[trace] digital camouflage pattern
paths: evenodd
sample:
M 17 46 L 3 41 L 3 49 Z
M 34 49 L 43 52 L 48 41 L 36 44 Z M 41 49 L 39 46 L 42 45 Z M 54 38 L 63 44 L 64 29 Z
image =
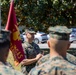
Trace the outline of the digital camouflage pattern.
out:
M 31 70 L 29 74 L 27 75 L 76 75 L 76 65 L 73 64 L 67 61 L 62 57 L 60 56 L 55 56 L 57 57 L 53 57 L 49 59 L 49 60 L 42 64 L 38 66 L 37 66 Z
M 6 65 L 13 69 L 15 68 L 12 66 L 10 62 L 6 62 Z
M 29 27 L 31 28 L 25 29 L 25 33 L 34 33 L 35 35 L 36 31 L 35 33 L 34 28 L 33 28 Z
M 45 55 L 41 58 L 40 58 L 36 64 L 36 66 L 38 66 L 45 62 L 49 60 L 50 56 L 50 54 L 47 54 Z M 67 53 L 66 59 L 73 64 L 75 64 L 76 66 L 76 57 L 71 54 Z
M 13 70 L 11 64 L 9 64 L 8 62 L 1 62 L 3 60 L 0 58 L 0 75 L 23 75 L 21 72 L 19 72 L 13 69 Z M 0 44 L 1 44 L 5 42 L 8 40 L 10 41 L 10 31 L 4 30 L 4 29 L 0 30 Z M 3 50 L 5 50 L 4 48 Z M 0 46 L 2 46 L 0 45 Z M 2 49 L 1 49 L 2 50 Z
M 45 55 L 37 61 L 36 66 L 38 66 L 49 60 L 50 56 L 50 54 L 47 54 Z
M 6 65 L 1 62 L 0 63 L 0 75 L 24 75 L 22 73 L 11 68 L 7 65 Z
M 23 45 L 23 49 L 25 54 L 26 57 L 27 55 L 27 59 L 31 59 L 36 57 L 36 55 L 40 53 L 40 49 L 38 45 L 33 42 L 31 43 L 29 43 L 25 41 Z M 25 66 L 27 65 L 21 65 L 21 69 L 24 74 L 28 73 L 36 64 L 36 62 L 30 65 Z
M 68 28 L 65 26 L 56 26 L 52 27 L 52 26 L 48 28 L 48 31 L 51 32 L 55 33 L 55 32 L 63 34 L 63 33 L 67 33 L 67 34 L 71 33 L 72 30 Z
M 6 40 L 10 40 L 10 31 L 3 29 L 1 30 L 0 31 L 0 42 L 4 42 Z
M 76 56 L 75 56 L 71 54 L 67 53 L 67 56 L 66 57 L 69 62 L 76 65 Z
M 75 65 L 70 62 L 65 58 L 64 58 L 61 56 L 53 56 L 48 59 L 50 60 L 48 60 L 42 64 L 38 66 L 37 66 L 31 70 L 29 74 L 27 75 L 76 75 L 76 65 Z M 66 26 L 56 26 L 54 27 L 50 27 L 49 29 L 49 33 L 50 37 L 58 40 L 64 40 L 67 41 L 65 40 L 69 41 L 69 34 L 71 33 L 71 29 L 70 31 Z
M 60 40 L 69 40 L 69 34 L 70 34 L 72 30 L 67 28 L 66 26 L 55 26 L 53 27 L 49 27 L 48 29 L 50 37 Z

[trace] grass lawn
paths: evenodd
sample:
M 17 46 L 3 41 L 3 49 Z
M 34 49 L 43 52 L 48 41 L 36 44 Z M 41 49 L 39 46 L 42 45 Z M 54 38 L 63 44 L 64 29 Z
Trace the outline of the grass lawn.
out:
M 14 68 L 15 69 L 19 71 L 21 71 L 20 66 L 20 64 L 17 66 L 14 65 L 14 61 L 13 56 L 11 51 L 10 50 L 9 55 L 7 61 L 11 63 Z

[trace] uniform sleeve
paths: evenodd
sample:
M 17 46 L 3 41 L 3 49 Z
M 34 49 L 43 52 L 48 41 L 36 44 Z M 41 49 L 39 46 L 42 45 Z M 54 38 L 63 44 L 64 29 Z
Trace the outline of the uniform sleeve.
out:
M 43 63 L 42 61 L 44 58 L 43 57 L 41 58 L 37 61 L 36 66 L 38 66 Z
M 6 65 L 13 69 L 15 68 L 12 66 L 10 62 L 6 62 Z
M 50 56 L 50 54 L 46 54 L 48 55 L 45 55 L 41 58 L 40 58 L 36 64 L 36 66 L 38 66 L 49 60 Z
M 35 68 L 35 67 L 32 69 L 31 70 L 28 75 L 39 75 L 35 73 L 34 74 Z
M 13 69 L 9 67 L 4 65 L 0 65 L 0 75 L 22 75 L 24 74 L 20 72 Z
M 24 75 L 24 74 L 20 72 L 16 72 L 16 75 Z
M 69 53 L 67 53 L 67 60 L 73 64 L 75 64 L 76 66 L 76 57 L 73 55 Z

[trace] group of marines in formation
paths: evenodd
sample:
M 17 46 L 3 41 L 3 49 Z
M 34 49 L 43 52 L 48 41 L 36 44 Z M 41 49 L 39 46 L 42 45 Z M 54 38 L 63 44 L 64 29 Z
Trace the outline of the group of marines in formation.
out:
M 26 60 L 25 58 L 21 63 L 21 72 L 19 72 L 10 67 L 8 63 L 7 65 L 7 61 L 6 61 L 8 56 L 10 45 L 10 31 L 2 30 L 0 32 L 0 75 L 76 75 L 76 57 L 71 54 L 67 53 L 67 51 L 69 48 L 71 43 L 69 41 L 69 36 L 71 32 L 71 29 L 70 29 L 65 26 L 55 26 L 53 27 L 49 27 L 48 30 L 50 38 L 48 39 L 47 43 L 50 51 L 49 54 L 43 55 L 45 54 L 41 53 L 41 51 L 38 45 L 33 42 L 34 38 L 34 34 L 36 33 L 33 28 L 31 28 L 25 29 L 26 41 L 22 44 L 25 56 L 26 56 Z

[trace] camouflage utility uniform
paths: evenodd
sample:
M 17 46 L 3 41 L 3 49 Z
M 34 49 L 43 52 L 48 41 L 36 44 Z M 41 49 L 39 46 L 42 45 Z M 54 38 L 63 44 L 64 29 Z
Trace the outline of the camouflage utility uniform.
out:
M 3 29 L 1 30 L 0 31 L 0 75 L 22 75 L 24 74 L 20 72 L 13 69 L 12 65 L 6 61 L 6 60 L 8 56 L 10 45 L 10 31 Z
M 13 69 L 6 65 L 1 62 L 0 63 L 0 75 L 24 75 L 22 73 Z
M 45 62 L 49 60 L 50 56 L 50 54 L 47 54 L 44 56 L 39 60 L 38 61 L 36 64 L 36 66 L 38 66 Z M 67 53 L 66 59 L 70 62 L 76 65 L 76 57 L 71 54 Z
M 48 55 L 48 59 L 50 60 L 48 60 L 42 64 L 38 66 L 37 66 L 30 71 L 28 75 L 76 75 L 76 65 L 72 63 L 74 61 L 71 62 L 72 57 L 68 56 L 70 57 L 68 57 L 65 51 L 68 51 L 66 50 L 69 48 L 67 48 L 70 43 L 69 40 L 69 34 L 71 33 L 71 29 L 69 29 L 65 26 L 58 26 L 52 27 L 52 26 L 48 29 L 50 38 L 48 42 L 48 46 L 50 47 L 50 55 Z M 65 42 L 63 43 L 67 45 L 64 45 L 67 46 L 63 49 L 62 49 L 64 47 L 63 44 L 61 43 Z M 59 49 L 59 44 L 60 42 L 62 45 L 60 45 L 61 47 L 60 46 L 61 49 Z M 58 49 L 59 50 L 61 51 L 59 53 Z M 63 51 L 61 50 L 65 50 Z M 65 53 L 62 53 L 63 52 Z
M 36 57 L 36 55 L 40 53 L 40 49 L 38 45 L 33 42 L 31 43 L 29 43 L 25 41 L 23 45 L 25 56 L 27 56 L 27 59 L 31 59 Z M 21 65 L 21 68 L 22 72 L 26 74 L 27 73 L 36 65 L 36 61 L 35 63 L 33 63 L 29 65 L 25 66 L 27 65 Z
M 76 66 L 65 60 L 64 59 L 63 57 L 59 56 L 55 57 L 53 57 L 49 59 L 49 60 L 42 64 L 34 68 L 30 71 L 29 75 L 76 75 Z
M 38 66 L 49 60 L 50 56 L 50 54 L 47 54 L 45 55 L 41 58 L 40 58 L 36 64 L 36 66 Z
M 6 62 L 6 65 L 13 69 L 15 68 L 12 66 L 10 62 Z

